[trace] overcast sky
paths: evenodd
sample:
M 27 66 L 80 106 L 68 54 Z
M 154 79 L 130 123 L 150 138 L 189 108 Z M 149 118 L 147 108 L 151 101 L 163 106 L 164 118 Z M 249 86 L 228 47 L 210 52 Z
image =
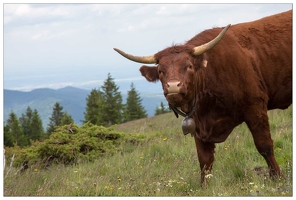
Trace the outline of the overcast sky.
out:
M 4 80 L 3 84 L 4 89 L 8 89 L 28 91 L 37 88 L 58 88 L 69 86 L 90 89 L 97 87 L 106 79 L 108 72 L 118 82 L 145 81 L 139 71 L 140 64 L 128 61 L 112 49 L 116 47 L 130 53 L 140 55 L 151 55 L 162 49 L 171 45 L 185 42 L 201 31 L 214 27 L 240 23 L 259 19 L 263 17 L 292 9 L 292 3 L 284 4 L 4 4 L 3 28 L 4 44 Z

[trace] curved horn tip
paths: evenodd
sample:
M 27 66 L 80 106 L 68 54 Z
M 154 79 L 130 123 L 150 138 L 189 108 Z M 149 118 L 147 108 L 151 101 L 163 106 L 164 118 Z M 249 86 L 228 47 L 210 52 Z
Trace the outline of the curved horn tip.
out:
M 119 49 L 115 48 L 112 49 L 118 52 Z
M 125 53 L 125 52 L 120 50 L 116 48 L 112 48 L 124 57 L 132 61 L 140 63 L 148 64 L 152 64 L 156 63 L 156 61 L 154 57 L 154 55 L 150 56 L 136 56 L 129 54 Z
M 228 24 L 225 28 L 229 29 L 228 28 L 232 25 L 230 24 Z
M 232 24 L 228 24 L 227 26 L 223 28 L 223 29 L 216 38 L 215 38 L 209 42 L 207 43 L 193 48 L 193 54 L 196 55 L 200 55 L 204 53 L 212 48 L 217 45 L 224 36 L 226 32 L 229 28 L 231 25 Z

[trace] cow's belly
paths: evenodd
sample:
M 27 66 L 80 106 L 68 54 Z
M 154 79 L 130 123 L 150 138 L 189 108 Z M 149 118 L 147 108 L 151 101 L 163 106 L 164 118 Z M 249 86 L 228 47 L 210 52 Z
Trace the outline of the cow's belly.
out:
M 224 142 L 236 126 L 242 123 L 242 121 L 238 121 L 233 119 L 229 117 L 222 117 L 220 118 L 215 118 L 217 119 L 209 118 L 203 118 L 202 120 L 198 120 L 197 127 L 197 134 L 199 138 L 205 142 L 218 143 Z
M 268 110 L 280 108 L 278 109 L 285 109 L 289 107 L 292 103 L 292 82 L 290 81 L 289 83 L 280 87 L 279 88 L 278 90 L 269 97 L 270 98 L 268 104 Z

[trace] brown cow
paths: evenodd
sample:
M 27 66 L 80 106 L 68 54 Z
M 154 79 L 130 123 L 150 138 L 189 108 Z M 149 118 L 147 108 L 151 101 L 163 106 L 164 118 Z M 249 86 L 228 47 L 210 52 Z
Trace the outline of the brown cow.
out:
M 175 45 L 165 49 L 151 56 L 134 56 L 115 49 L 119 53 L 132 61 L 149 64 L 156 63 L 158 66 L 141 66 L 140 71 L 149 82 L 161 81 L 165 97 L 176 115 L 180 114 L 185 116 L 182 127 L 185 134 L 190 133 L 194 136 L 201 170 L 201 182 L 205 182 L 205 176 L 212 168 L 214 160 L 214 153 L 215 143 L 224 142 L 234 128 L 243 122 L 246 123 L 252 134 L 257 150 L 266 159 L 272 178 L 282 174 L 274 156 L 273 143 L 270 132 L 267 111 L 273 109 L 287 109 L 292 103 L 292 10 L 251 22 L 228 26 L 223 29 L 215 28 L 201 32 L 183 45 Z

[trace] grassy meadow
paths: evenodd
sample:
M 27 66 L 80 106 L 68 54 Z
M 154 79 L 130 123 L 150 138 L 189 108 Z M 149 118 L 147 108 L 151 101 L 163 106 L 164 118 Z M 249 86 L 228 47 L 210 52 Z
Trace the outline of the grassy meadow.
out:
M 177 118 L 171 113 L 117 125 L 115 130 L 127 133 L 140 133 L 149 135 L 143 143 L 137 145 L 129 144 L 122 147 L 122 151 L 115 155 L 101 158 L 93 162 L 88 162 L 69 166 L 55 165 L 45 169 L 40 169 L 36 166 L 19 173 L 18 169 L 7 166 L 4 172 L 4 196 L 292 196 L 292 170 L 293 166 L 292 157 L 292 106 L 285 111 L 277 110 L 269 111 L 269 117 L 276 158 L 286 178 L 271 180 L 268 175 L 267 165 L 264 159 L 256 150 L 251 134 L 244 123 L 236 128 L 225 142 L 216 145 L 215 161 L 212 173 L 207 177 L 209 184 L 204 187 L 200 187 L 200 172 L 194 140 L 190 135 L 184 136 L 181 129 L 181 122 L 183 118 Z

